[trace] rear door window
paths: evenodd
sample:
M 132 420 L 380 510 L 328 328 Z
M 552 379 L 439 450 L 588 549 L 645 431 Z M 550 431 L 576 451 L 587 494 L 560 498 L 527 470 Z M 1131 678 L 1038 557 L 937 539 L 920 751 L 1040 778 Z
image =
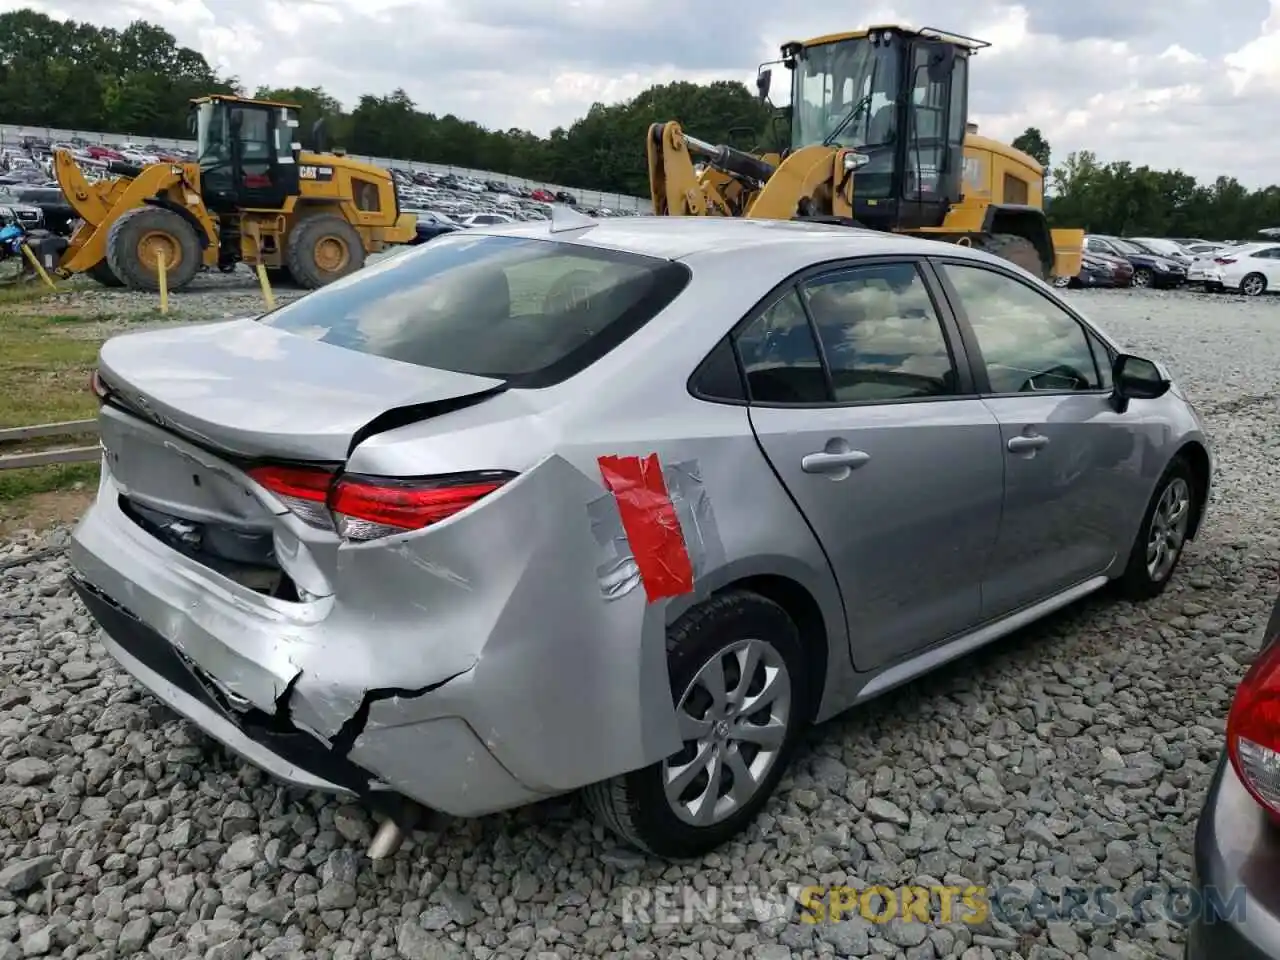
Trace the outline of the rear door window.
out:
M 680 262 L 541 239 L 446 234 L 408 253 L 367 268 L 264 316 L 262 323 L 342 347 L 418 365 L 500 379 L 515 387 L 545 387 L 572 376 L 612 349 L 664 309 L 687 285 L 690 271 Z

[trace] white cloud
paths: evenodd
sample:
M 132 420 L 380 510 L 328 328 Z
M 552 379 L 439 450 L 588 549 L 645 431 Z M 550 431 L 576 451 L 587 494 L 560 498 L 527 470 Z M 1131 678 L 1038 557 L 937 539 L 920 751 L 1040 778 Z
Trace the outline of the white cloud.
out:
M 424 111 L 457 115 L 499 128 L 520 126 L 542 134 L 581 117 L 594 101 L 610 102 L 634 95 L 655 81 L 726 78 L 750 82 L 757 63 L 774 58 L 781 42 L 898 19 L 973 34 L 993 43 L 973 63 L 970 109 L 984 133 L 1008 140 L 1030 124 L 1041 128 L 1059 159 L 1072 150 L 1092 149 L 1104 159 L 1182 168 L 1204 179 L 1228 173 L 1253 186 L 1271 183 L 1280 164 L 1280 143 L 1256 134 L 1280 93 L 1280 0 L 1164 0 L 1160 3 L 1115 4 L 1112 0 L 958 0 L 943 10 L 929 0 L 895 0 L 859 7 L 840 0 L 811 0 L 802 6 L 740 0 L 729 15 L 715 16 L 677 0 L 371 0 L 59 0 L 0 0 L 0 11 L 29 5 L 56 15 L 119 27 L 138 17 L 159 23 L 247 86 L 321 85 L 350 107 L 362 95 L 404 87 Z

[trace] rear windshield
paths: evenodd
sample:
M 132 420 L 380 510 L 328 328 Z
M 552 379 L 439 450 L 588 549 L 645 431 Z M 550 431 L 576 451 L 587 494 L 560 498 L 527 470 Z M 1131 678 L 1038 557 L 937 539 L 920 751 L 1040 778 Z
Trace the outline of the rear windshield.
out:
M 672 261 L 540 239 L 452 234 L 371 266 L 263 316 L 264 324 L 353 350 L 438 369 L 502 379 L 512 386 L 534 387 L 551 385 L 579 372 L 631 335 L 670 303 L 688 283 L 688 268 Z

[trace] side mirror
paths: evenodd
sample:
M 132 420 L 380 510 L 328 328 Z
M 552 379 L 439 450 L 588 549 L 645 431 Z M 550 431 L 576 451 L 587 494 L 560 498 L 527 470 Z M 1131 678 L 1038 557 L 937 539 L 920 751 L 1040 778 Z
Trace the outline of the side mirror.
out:
M 1113 363 L 1113 407 L 1121 414 L 1127 410 L 1130 401 L 1136 399 L 1157 399 L 1163 396 L 1169 391 L 1171 384 L 1169 380 L 1164 378 L 1156 364 L 1147 359 L 1127 354 L 1119 354 Z
M 771 85 L 771 81 L 772 71 L 770 67 L 762 70 L 758 73 L 756 82 L 758 95 L 761 102 L 767 100 Z
M 845 172 L 853 172 L 869 163 L 871 158 L 867 155 L 848 150 L 844 157 L 843 165 Z

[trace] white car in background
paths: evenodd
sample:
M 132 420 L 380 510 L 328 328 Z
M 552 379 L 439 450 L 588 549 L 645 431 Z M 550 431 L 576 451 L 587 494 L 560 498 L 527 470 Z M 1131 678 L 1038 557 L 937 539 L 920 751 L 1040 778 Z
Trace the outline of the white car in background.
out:
M 1269 291 L 1280 289 L 1280 241 L 1248 244 L 1226 248 L 1213 255 L 1211 260 L 1196 262 L 1203 270 L 1203 281 L 1207 290 L 1235 290 L 1248 296 L 1258 296 Z
M 1193 255 L 1193 260 L 1188 266 L 1188 283 L 1205 283 L 1212 268 L 1214 259 L 1221 255 L 1221 251 L 1232 249 L 1230 244 L 1218 242 L 1201 241 L 1188 244 L 1185 248 Z
M 478 213 L 458 218 L 458 223 L 465 227 L 502 225 L 515 222 L 513 218 L 507 215 L 498 213 Z

